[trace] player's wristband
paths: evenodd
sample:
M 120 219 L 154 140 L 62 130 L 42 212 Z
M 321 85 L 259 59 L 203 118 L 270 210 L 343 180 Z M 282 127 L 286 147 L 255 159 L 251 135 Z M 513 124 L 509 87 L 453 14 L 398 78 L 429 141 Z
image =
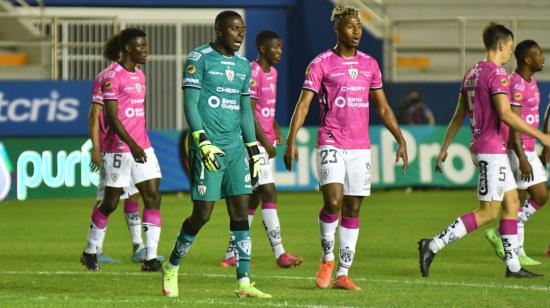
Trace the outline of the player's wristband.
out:
M 199 130 L 192 132 L 192 135 L 196 145 L 199 147 L 203 142 L 208 141 L 208 138 L 207 138 L 204 130 Z
M 258 146 L 258 142 L 257 141 L 253 141 L 255 142 L 245 143 L 245 144 L 249 157 L 252 157 L 256 155 L 259 155 L 260 153 Z

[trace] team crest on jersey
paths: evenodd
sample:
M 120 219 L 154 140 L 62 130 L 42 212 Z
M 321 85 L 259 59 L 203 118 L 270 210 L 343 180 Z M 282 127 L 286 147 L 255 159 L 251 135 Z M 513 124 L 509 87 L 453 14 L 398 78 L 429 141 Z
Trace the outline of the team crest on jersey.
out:
M 309 75 L 309 74 L 311 71 L 311 67 L 309 64 L 305 71 L 305 75 Z
M 141 92 L 141 84 L 137 83 L 135 84 L 135 88 L 137 92 Z
M 514 100 L 519 101 L 522 99 L 522 94 L 518 92 L 519 93 L 515 93 L 514 96 Z
M 197 189 L 200 196 L 204 196 L 204 194 L 205 194 L 207 190 L 207 186 L 205 185 L 202 184 L 198 185 Z
M 109 90 L 113 89 L 111 88 L 113 87 L 111 82 L 107 82 L 105 85 L 105 89 L 106 88 Z
M 252 79 L 251 78 L 250 85 L 251 87 L 255 87 L 257 84 L 256 80 Z
M 118 178 L 118 173 L 112 173 L 111 176 L 113 182 L 117 182 Z
M 353 80 L 357 79 L 358 75 L 358 70 L 359 69 L 355 68 L 352 67 L 348 69 L 348 72 L 351 77 Z
M 234 79 L 235 73 L 235 72 L 228 67 L 225 71 L 225 73 L 227 78 L 230 82 Z
M 196 67 L 192 64 L 190 65 L 188 65 L 186 69 L 189 74 L 194 74 L 196 71 Z

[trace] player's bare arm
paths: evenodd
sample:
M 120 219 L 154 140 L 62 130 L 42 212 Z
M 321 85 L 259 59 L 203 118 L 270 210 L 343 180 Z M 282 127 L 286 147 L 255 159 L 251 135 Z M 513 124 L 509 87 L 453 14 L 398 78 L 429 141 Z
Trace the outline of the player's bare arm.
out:
M 436 161 L 436 172 L 442 172 L 442 163 L 446 160 L 448 148 L 456 135 L 462 124 L 467 114 L 466 104 L 462 95 L 460 93 L 455 111 L 455 112 L 449 124 L 444 137 L 444 140 L 437 158 Z
M 550 111 L 550 97 L 548 101 L 548 102 L 544 116 L 543 125 L 543 132 L 549 135 L 550 131 L 550 125 L 549 121 Z M 547 164 L 550 159 L 550 147 L 544 146 L 540 158 L 545 167 Z
M 135 141 L 129 134 L 120 121 L 118 117 L 118 100 L 104 100 L 105 108 L 105 118 L 110 126 L 119 137 L 128 145 L 133 156 L 136 162 L 141 163 L 146 162 L 147 158 L 145 152 Z
M 96 103 L 92 103 L 89 110 L 88 119 L 88 125 L 89 135 L 92 142 L 92 147 L 90 167 L 93 172 L 97 171 L 101 167 L 102 163 L 102 159 L 100 149 L 99 133 L 100 127 L 99 118 L 103 110 L 103 106 Z
M 529 181 L 533 180 L 533 172 L 531 164 L 530 164 L 526 155 L 524 151 L 523 146 L 521 139 L 521 134 L 514 129 L 510 127 L 510 131 L 509 142 L 513 149 L 519 160 L 519 166 L 522 173 L 521 177 L 523 181 Z M 521 106 L 512 106 L 512 110 L 521 118 Z
M 281 145 L 283 142 L 283 137 L 281 132 L 280 127 L 277 121 L 275 120 L 273 124 L 274 130 L 275 128 L 276 138 L 276 143 L 277 145 Z
M 257 140 L 259 141 L 261 145 L 265 148 L 269 158 L 275 157 L 276 153 L 275 152 L 275 148 L 269 141 L 261 125 L 256 116 L 255 112 L 253 112 L 254 122 L 254 126 Z M 251 97 L 250 101 L 252 110 L 256 110 L 256 104 L 257 100 Z
M 497 94 L 492 96 L 492 101 L 498 115 L 499 119 L 510 127 L 521 133 L 528 135 L 537 139 L 545 146 L 550 146 L 550 134 L 545 134 L 538 130 L 530 126 L 526 123 L 513 111 L 512 111 L 508 96 L 507 94 Z
M 408 162 L 406 144 L 405 140 L 402 134 L 394 114 L 390 106 L 389 105 L 384 92 L 382 89 L 371 90 L 369 95 L 375 105 L 377 112 L 385 126 L 390 132 L 398 143 L 398 148 L 396 152 L 396 164 L 400 158 L 403 162 L 402 173 L 406 174 L 408 167 Z
M 295 142 L 295 138 L 298 131 L 302 126 L 308 113 L 311 102 L 315 94 L 314 92 L 307 90 L 302 90 L 290 123 L 289 131 L 287 135 L 286 150 L 285 148 L 284 159 L 285 166 L 288 171 L 292 171 L 292 163 L 295 159 L 298 163 L 298 153 L 296 149 Z

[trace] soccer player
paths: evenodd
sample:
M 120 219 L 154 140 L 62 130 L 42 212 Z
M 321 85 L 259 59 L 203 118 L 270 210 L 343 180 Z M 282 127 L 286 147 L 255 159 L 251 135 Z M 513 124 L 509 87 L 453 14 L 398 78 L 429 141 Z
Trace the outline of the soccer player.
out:
M 531 278 L 541 276 L 521 268 L 517 254 L 518 243 L 517 228 L 517 213 L 520 205 L 515 183 L 506 152 L 506 145 L 508 138 L 508 126 L 519 132 L 537 138 L 545 145 L 550 145 L 550 135 L 543 134 L 523 121 L 511 108 L 509 97 L 509 81 L 506 71 L 502 66 L 507 63 L 512 53 L 513 41 L 513 33 L 502 25 L 491 23 L 483 30 L 483 40 L 486 50 L 486 60 L 478 62 L 466 72 L 462 84 L 455 112 L 446 132 L 436 163 L 436 170 L 440 172 L 447 155 L 447 150 L 466 116 L 469 115 L 472 134 L 471 151 L 474 157 L 474 163 L 479 169 L 478 193 L 479 209 L 460 216 L 438 235 L 431 239 L 422 239 L 418 242 L 420 269 L 423 276 L 428 278 L 430 266 L 436 254 L 447 245 L 462 238 L 479 227 L 495 219 L 502 208 L 499 230 L 505 251 L 506 277 L 523 278 Z
M 312 60 L 307 68 L 304 84 L 291 121 L 284 158 L 286 168 L 291 172 L 293 160 L 299 158 L 295 143 L 296 135 L 303 124 L 313 98 L 316 93 L 321 104 L 321 111 L 316 154 L 317 171 L 324 203 L 319 215 L 320 236 L 322 251 L 322 259 L 316 278 L 316 285 L 320 288 L 326 288 L 330 285 L 334 264 L 334 253 L 335 233 L 338 226 L 339 213 L 342 214 L 339 232 L 340 245 L 338 270 L 332 288 L 350 290 L 360 290 L 349 277 L 348 272 L 352 264 L 359 232 L 359 213 L 363 198 L 370 195 L 371 177 L 371 157 L 369 133 L 369 104 L 373 102 L 378 114 L 397 142 L 396 162 L 401 158 L 403 162 L 403 174 L 407 169 L 407 157 L 406 144 L 391 108 L 384 94 L 380 69 L 375 59 L 357 49 L 362 35 L 362 26 L 356 8 L 346 6 L 335 8 L 332 13 L 337 42 L 335 47 L 322 53 Z
M 277 71 L 274 66 L 280 61 L 282 53 L 282 41 L 276 32 L 266 30 L 259 33 L 256 38 L 256 44 L 258 52 L 258 59 L 251 62 L 251 74 L 250 93 L 252 110 L 255 110 L 254 122 L 256 137 L 259 143 L 261 169 L 258 183 L 259 187 L 253 191 L 248 207 L 248 221 L 250 226 L 260 201 L 262 204 L 262 217 L 265 230 L 274 252 L 277 266 L 284 268 L 293 267 L 302 263 L 303 259 L 286 252 L 283 246 L 277 209 L 276 192 L 273 175 L 273 161 L 276 154 L 274 145 L 283 143 L 279 126 L 275 119 L 276 99 Z M 221 264 L 225 267 L 234 266 L 236 262 L 231 243 Z
M 508 156 L 518 189 L 519 197 L 522 203 L 518 215 L 518 255 L 521 266 L 534 265 L 540 265 L 541 263 L 527 256 L 524 247 L 524 223 L 546 203 L 548 196 L 546 183 L 547 179 L 546 170 L 538 156 L 535 149 L 536 139 L 527 135 L 518 133 L 511 127 L 508 148 Z M 540 94 L 534 74 L 542 70 L 545 59 L 541 48 L 534 40 L 525 40 L 516 45 L 515 54 L 517 65 L 516 71 L 510 77 L 510 92 L 509 96 L 513 111 L 532 127 L 538 130 L 539 124 L 539 116 Z M 493 246 L 498 256 L 502 259 L 504 258 L 504 248 L 496 228 L 489 228 L 485 232 L 487 238 Z M 529 198 L 526 197 L 529 192 Z
M 143 221 L 146 243 L 146 256 L 142 267 L 142 271 L 159 271 L 162 266 L 157 257 L 157 250 L 160 233 L 160 198 L 159 187 L 161 175 L 159 164 L 146 132 L 145 111 L 145 100 L 146 84 L 145 75 L 137 66 L 145 63 L 148 53 L 148 49 L 145 32 L 131 27 L 120 32 L 121 59 L 106 70 L 100 83 L 104 104 L 106 124 L 106 134 L 104 138 L 104 144 L 105 150 L 102 167 L 104 173 L 105 185 L 104 195 L 99 207 L 95 208 L 91 218 L 92 222 L 88 236 L 87 245 L 82 255 L 81 261 L 89 270 L 98 270 L 96 242 L 105 231 L 109 215 L 115 210 L 124 188 L 134 184 L 140 193 L 144 202 Z
M 104 150 L 104 140 L 106 132 L 105 127 L 103 101 L 103 96 L 101 90 L 101 82 L 106 71 L 110 70 L 120 57 L 121 48 L 119 43 L 120 37 L 120 33 L 116 33 L 105 43 L 103 54 L 105 58 L 114 62 L 104 70 L 98 74 L 94 81 L 92 91 L 92 97 L 88 119 L 88 125 L 90 137 L 92 141 L 92 161 L 90 165 L 93 171 L 100 170 L 100 180 L 97 188 L 96 201 L 94 208 L 98 206 L 103 198 L 103 194 L 105 182 L 104 174 L 102 171 L 102 162 Z M 124 205 L 124 214 L 130 234 L 133 246 L 132 261 L 136 263 L 144 261 L 146 252 L 141 233 L 141 222 L 139 214 L 138 189 L 133 185 L 124 189 L 120 199 L 125 200 Z M 105 236 L 105 232 L 102 232 L 97 240 L 97 259 L 98 263 L 120 263 L 120 261 L 112 258 L 104 254 L 102 249 Z M 160 255 L 158 260 L 162 261 Z
M 191 189 L 193 204 L 192 213 L 184 221 L 169 259 L 163 266 L 163 295 L 170 297 L 177 297 L 179 293 L 178 284 L 178 270 L 181 260 L 187 253 L 199 231 L 210 218 L 216 200 L 225 198 L 230 221 L 232 244 L 236 252 L 237 296 L 242 297 L 271 298 L 271 296 L 255 288 L 249 277 L 250 273 L 251 243 L 247 213 L 250 195 L 258 179 L 260 154 L 254 130 L 254 122 L 250 102 L 250 65 L 247 59 L 237 53 L 244 38 L 245 27 L 242 17 L 234 11 L 222 11 L 215 19 L 216 38 L 214 42 L 200 46 L 190 53 L 185 64 L 183 83 L 185 116 L 190 127 L 192 139 L 189 157 Z

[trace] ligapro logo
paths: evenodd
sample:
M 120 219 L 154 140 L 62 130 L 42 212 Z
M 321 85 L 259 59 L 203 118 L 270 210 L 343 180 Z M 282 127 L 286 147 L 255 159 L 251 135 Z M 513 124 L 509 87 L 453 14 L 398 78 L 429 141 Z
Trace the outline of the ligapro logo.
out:
M 12 166 L 4 146 L 0 141 L 0 202 L 6 197 L 9 192 L 11 185 L 11 176 Z
M 51 90 L 49 96 L 40 98 L 17 97 L 10 100 L 4 100 L 5 94 L 0 91 L 0 123 L 5 122 L 37 122 L 41 121 L 52 122 L 70 122 L 76 120 L 78 116 L 79 99 L 72 97 L 60 97 L 58 90 Z

